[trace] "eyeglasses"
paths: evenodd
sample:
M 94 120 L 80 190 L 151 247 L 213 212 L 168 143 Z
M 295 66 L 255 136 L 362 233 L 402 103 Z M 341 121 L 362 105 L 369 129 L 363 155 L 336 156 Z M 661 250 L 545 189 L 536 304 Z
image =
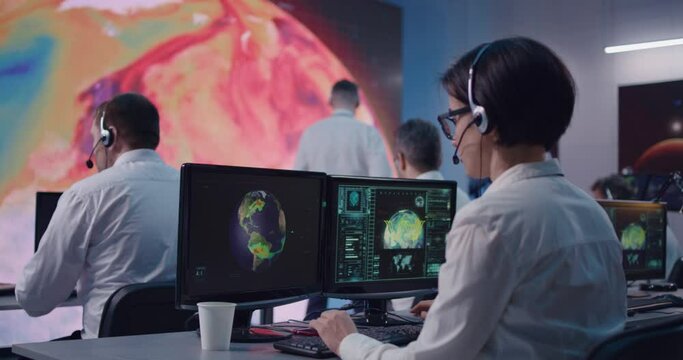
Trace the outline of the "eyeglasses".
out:
M 437 119 L 445 136 L 450 140 L 453 140 L 453 136 L 455 133 L 456 121 L 455 117 L 469 112 L 471 110 L 469 106 L 465 106 L 458 109 L 453 110 L 449 110 L 448 112 L 438 115 Z M 451 128 L 451 124 L 448 122 L 452 123 L 452 130 Z

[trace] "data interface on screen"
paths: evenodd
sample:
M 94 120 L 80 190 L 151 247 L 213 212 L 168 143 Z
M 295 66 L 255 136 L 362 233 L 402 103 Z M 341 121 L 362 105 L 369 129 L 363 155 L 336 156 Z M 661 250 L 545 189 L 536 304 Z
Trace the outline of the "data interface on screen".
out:
M 364 186 L 339 184 L 336 214 L 336 283 L 345 283 L 437 278 L 441 264 L 445 261 L 445 240 L 451 226 L 453 213 L 452 189 L 446 188 L 403 186 Z

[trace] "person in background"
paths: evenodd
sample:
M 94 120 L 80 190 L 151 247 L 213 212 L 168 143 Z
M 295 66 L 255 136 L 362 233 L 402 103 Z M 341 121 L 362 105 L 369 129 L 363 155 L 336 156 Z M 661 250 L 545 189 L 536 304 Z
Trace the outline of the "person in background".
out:
M 330 349 L 345 359 L 518 359 L 585 359 L 590 348 L 603 339 L 623 329 L 626 317 L 626 288 L 621 247 L 607 214 L 589 195 L 566 179 L 557 161 L 545 159 L 545 154 L 566 131 L 572 116 L 575 96 L 573 79 L 562 61 L 547 47 L 534 40 L 519 37 L 499 40 L 473 48 L 451 66 L 441 78 L 449 97 L 450 110 L 439 117 L 444 133 L 452 142 L 468 176 L 491 178 L 493 182 L 485 193 L 458 212 L 446 241 L 446 260 L 440 269 L 438 283 L 439 293 L 434 300 L 419 303 L 412 311 L 425 316 L 423 328 L 417 340 L 402 348 L 382 343 L 358 333 L 347 312 L 329 311 L 310 323 Z
M 393 175 L 390 168 L 381 136 L 375 128 L 361 122 L 355 118 L 355 113 L 360 103 L 358 88 L 356 84 L 347 80 L 340 80 L 334 84 L 331 93 L 329 103 L 333 111 L 331 116 L 315 123 L 305 130 L 301 138 L 293 169 L 308 171 L 319 171 L 334 175 L 389 177 Z M 316 314 L 328 307 L 326 297 L 314 296 L 309 299 L 306 314 Z
M 602 178 L 596 180 L 591 187 L 592 194 L 597 199 L 636 200 L 636 195 L 637 189 L 629 184 L 624 177 L 617 174 L 615 174 Z
M 360 103 L 357 85 L 347 80 L 341 80 L 334 84 L 331 93 L 329 103 L 333 110 L 332 115 L 315 123 L 305 130 L 301 138 L 294 165 L 294 170 L 317 171 L 337 175 L 388 177 L 392 176 L 383 141 L 378 131 L 373 127 L 363 123 L 354 117 L 355 112 Z
M 399 127 L 396 134 L 394 162 L 397 174 L 399 178 L 435 180 L 445 180 L 442 174 L 439 170 L 442 162 L 441 145 L 437 128 L 432 124 L 422 119 L 410 119 Z M 458 211 L 469 202 L 469 196 L 458 186 L 456 198 L 456 212 Z
M 603 199 L 610 200 L 637 200 L 637 189 L 633 186 L 622 176 L 617 174 L 613 174 L 606 177 L 597 179 L 591 187 L 592 195 L 599 200 Z M 670 226 L 666 227 L 666 273 L 668 277 L 673 267 L 677 260 L 683 257 L 683 251 L 678 240 Z
M 78 300 L 83 304 L 83 330 L 74 332 L 70 338 L 97 338 L 104 304 L 113 292 L 125 285 L 155 281 L 170 281 L 175 279 L 179 193 L 179 172 L 166 165 L 155 150 L 160 142 L 159 115 L 155 106 L 141 94 L 125 93 L 117 96 L 97 107 L 91 131 L 93 140 L 93 152 L 98 173 L 76 183 L 63 193 L 37 251 L 25 267 L 16 285 L 16 298 L 21 307 L 31 316 L 40 316 L 48 313 L 67 299 L 76 286 Z M 88 167 L 93 165 L 89 158 Z

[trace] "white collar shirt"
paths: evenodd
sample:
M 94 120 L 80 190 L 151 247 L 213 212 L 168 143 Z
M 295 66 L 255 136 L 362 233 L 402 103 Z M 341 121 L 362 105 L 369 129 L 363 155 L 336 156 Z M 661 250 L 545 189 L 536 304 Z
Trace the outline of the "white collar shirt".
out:
M 16 284 L 16 297 L 18 302 L 30 316 L 39 316 L 48 313 L 65 300 L 76 286 L 79 301 L 84 305 L 82 338 L 97 337 L 103 306 L 111 294 L 123 285 L 156 281 L 169 281 L 175 279 L 175 270 L 177 247 L 179 176 L 178 171 L 166 165 L 154 150 L 139 149 L 122 153 L 112 167 L 78 182 L 63 193 L 38 249 L 24 269 Z
M 564 178 L 555 160 L 516 165 L 505 172 L 496 180 L 482 197 L 473 201 L 456 214 L 454 224 L 447 238 L 446 259 L 440 270 L 438 295 L 429 311 L 419 338 L 404 348 L 383 344 L 360 334 L 352 334 L 344 338 L 340 346 L 340 352 L 343 359 L 536 359 L 582 359 L 596 342 L 623 329 L 626 316 L 626 290 L 621 247 L 606 213 L 591 197 Z
M 383 141 L 378 131 L 372 126 L 365 124 L 354 118 L 353 112 L 343 109 L 336 109 L 331 116 L 312 125 L 306 129 L 301 137 L 293 169 L 299 170 L 323 172 L 334 175 L 363 176 L 390 177 L 393 175 L 388 161 Z

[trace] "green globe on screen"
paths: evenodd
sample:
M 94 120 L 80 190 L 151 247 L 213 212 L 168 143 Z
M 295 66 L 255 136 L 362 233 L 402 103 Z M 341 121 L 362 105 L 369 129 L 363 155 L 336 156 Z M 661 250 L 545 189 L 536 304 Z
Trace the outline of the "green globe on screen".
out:
M 385 226 L 383 237 L 384 249 L 412 249 L 424 247 L 424 232 L 423 227 L 424 223 L 415 212 L 406 209 L 397 211 L 389 220 L 384 220 Z
M 243 267 L 255 272 L 260 272 L 268 270 L 273 262 L 284 250 L 286 239 L 286 224 L 285 213 L 278 199 L 267 191 L 250 191 L 244 195 L 237 211 L 239 226 L 235 228 L 236 238 L 234 249 L 238 255 L 238 261 Z

